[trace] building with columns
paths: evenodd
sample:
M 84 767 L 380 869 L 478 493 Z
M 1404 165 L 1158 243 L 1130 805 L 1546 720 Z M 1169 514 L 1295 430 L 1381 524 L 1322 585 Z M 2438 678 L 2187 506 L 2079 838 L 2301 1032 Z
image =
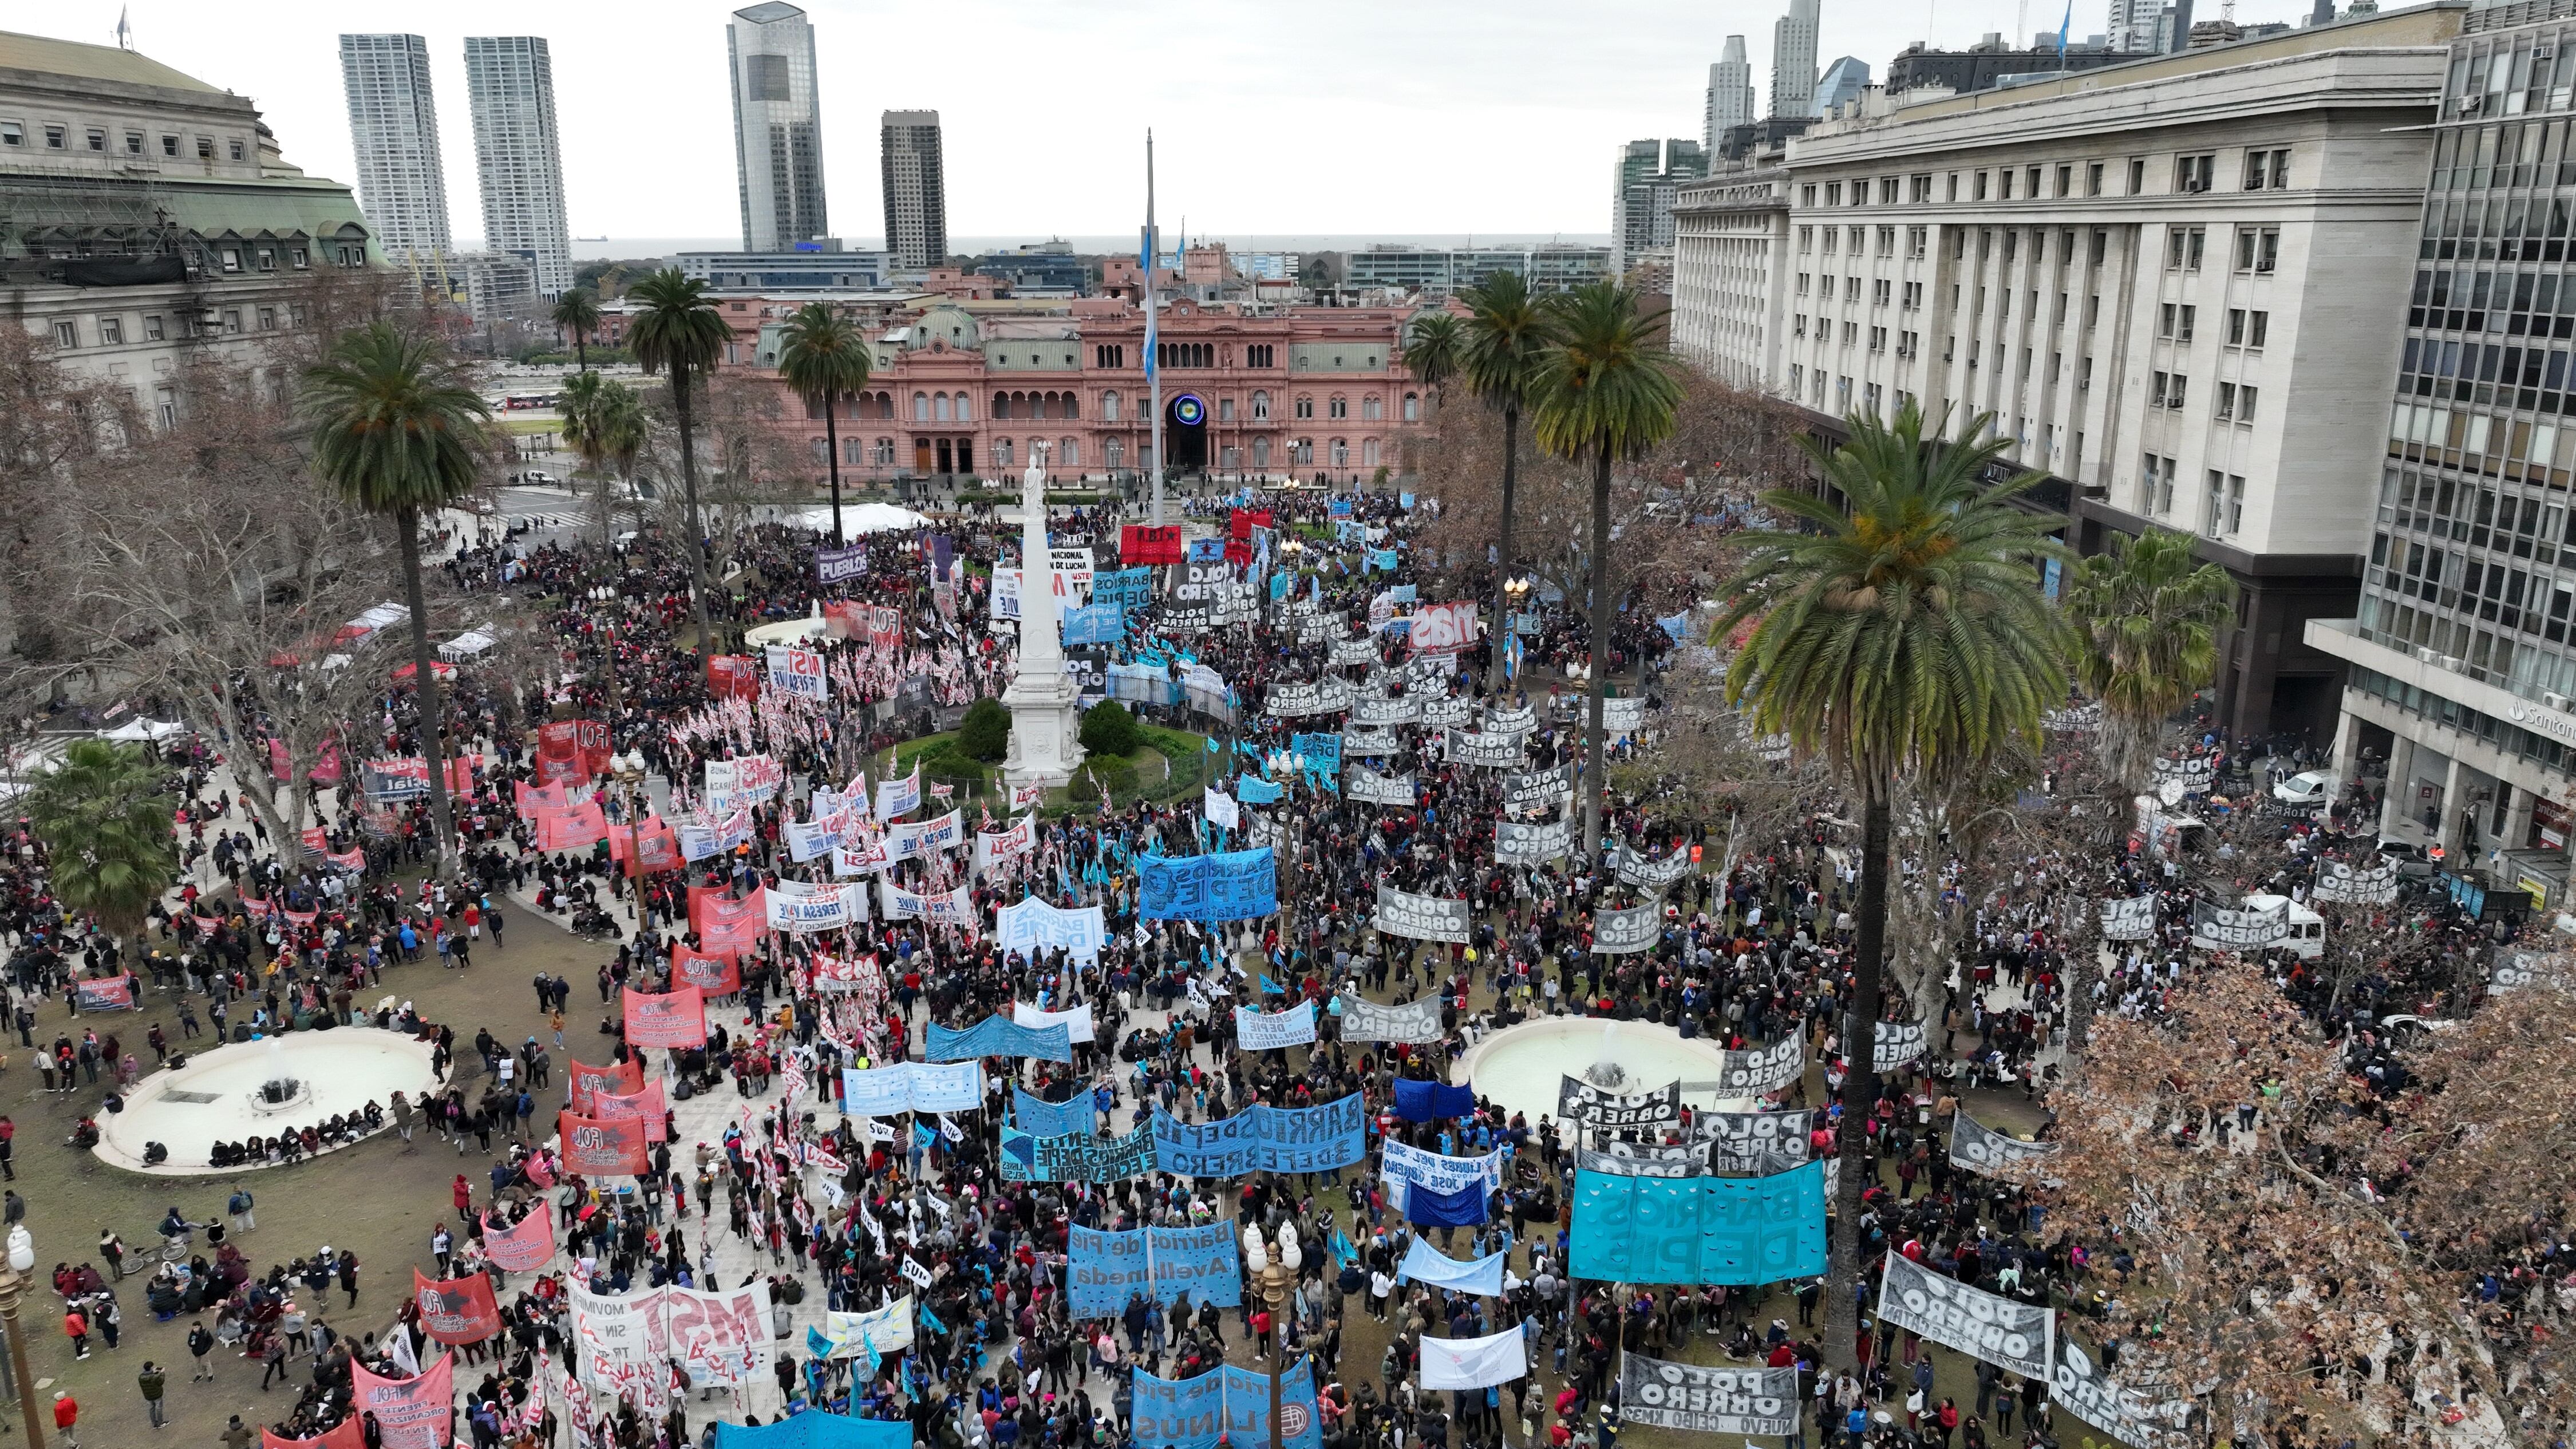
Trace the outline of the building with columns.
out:
M 1125 296 L 1051 299 L 1037 305 L 914 294 L 880 300 L 833 295 L 870 329 L 875 367 L 867 389 L 840 403 L 843 479 L 1006 477 L 1027 466 L 1031 442 L 1046 442 L 1050 477 L 1065 480 L 1141 477 L 1150 466 L 1151 420 L 1142 310 Z M 1174 469 L 1229 478 L 1364 483 L 1400 465 L 1398 438 L 1423 415 L 1422 391 L 1402 366 L 1399 340 L 1414 311 L 1401 308 L 1275 308 L 1177 298 L 1164 302 L 1157 325 L 1167 462 Z M 779 388 L 778 427 L 804 437 L 815 480 L 827 473 L 822 417 L 776 379 L 779 337 L 788 316 L 809 297 L 725 295 L 717 303 L 737 334 L 719 373 L 769 379 Z M 1158 268 L 1157 287 L 1177 284 Z
M 1676 342 L 1723 378 L 1751 377 L 1804 407 L 1830 437 L 1854 411 L 1885 415 L 1912 399 L 1932 418 L 1982 416 L 2008 445 L 2003 470 L 2043 473 L 2028 497 L 2071 518 L 2068 541 L 2088 553 L 2153 526 L 2188 532 L 2239 584 L 2239 625 L 2225 637 L 2216 716 L 2240 740 L 2290 733 L 2321 744 L 2335 731 L 2344 662 L 2312 641 L 2308 620 L 2351 617 L 2369 551 L 2385 446 L 2378 404 L 2398 368 L 2438 100 L 2465 6 L 2447 2 L 2173 54 L 1992 91 L 1897 105 L 1878 90 L 1788 144 L 1777 203 L 1731 201 L 1718 181 L 1695 187 L 1676 211 Z M 1737 251 L 1721 250 L 1722 225 L 1763 233 L 1762 206 L 1776 205 L 1774 264 L 1758 284 Z M 1774 297 L 1786 330 L 1748 325 Z

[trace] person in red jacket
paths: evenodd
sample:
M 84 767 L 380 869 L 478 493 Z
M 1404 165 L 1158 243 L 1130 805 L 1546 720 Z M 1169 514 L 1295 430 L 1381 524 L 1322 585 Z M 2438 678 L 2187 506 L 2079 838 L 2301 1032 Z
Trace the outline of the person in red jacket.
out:
M 53 1415 L 58 1441 L 66 1449 L 78 1449 L 75 1432 L 79 1411 L 78 1401 L 64 1391 L 57 1391 L 54 1396 Z
M 472 1189 L 468 1178 L 461 1173 L 455 1177 L 452 1187 L 452 1200 L 461 1222 L 472 1223 Z

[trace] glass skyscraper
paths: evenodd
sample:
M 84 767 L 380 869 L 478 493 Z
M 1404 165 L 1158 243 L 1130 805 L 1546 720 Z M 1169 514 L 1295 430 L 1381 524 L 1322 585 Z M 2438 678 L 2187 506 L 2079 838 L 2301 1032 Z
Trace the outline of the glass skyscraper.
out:
M 819 101 L 813 31 L 802 8 L 778 0 L 734 12 L 727 32 L 735 123 L 744 251 L 754 252 L 786 251 L 829 232 L 820 148 Z

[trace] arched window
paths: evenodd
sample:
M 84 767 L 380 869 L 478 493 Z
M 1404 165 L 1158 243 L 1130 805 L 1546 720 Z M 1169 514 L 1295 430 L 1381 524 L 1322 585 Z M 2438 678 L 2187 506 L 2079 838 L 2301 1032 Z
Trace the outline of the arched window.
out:
M 1252 418 L 1256 421 L 1267 421 L 1270 417 L 1271 404 L 1270 396 L 1265 389 L 1253 393 L 1251 398 Z
M 917 391 L 913 396 L 913 408 L 915 421 L 929 421 L 932 415 L 928 394 Z
M 994 396 L 991 416 L 996 420 L 1007 420 L 1011 415 L 1011 403 L 1009 394 L 998 393 Z
M 958 421 L 973 421 L 971 395 L 961 391 L 955 395 L 955 416 Z
M 1349 413 L 1347 397 L 1336 395 L 1329 400 L 1328 414 L 1331 419 L 1338 420 L 1348 419 Z
M 1363 399 L 1363 419 L 1369 421 L 1379 421 L 1382 417 L 1382 408 L 1381 399 L 1372 393 Z
M 1070 469 L 1081 467 L 1081 457 L 1079 443 L 1074 437 L 1066 436 L 1060 440 L 1056 460 L 1059 466 Z
M 1403 420 L 1409 422 L 1420 421 L 1420 398 L 1418 394 L 1408 392 L 1403 399 Z
M 1106 465 L 1113 469 L 1122 467 L 1124 463 L 1124 447 L 1123 440 L 1117 437 L 1111 437 L 1105 441 Z
M 934 421 L 950 421 L 952 416 L 949 395 L 944 392 L 933 396 Z
M 1311 439 L 1296 439 L 1292 446 L 1292 465 L 1311 465 L 1313 461 L 1313 445 Z
M 1271 446 L 1269 436 L 1255 436 L 1252 443 L 1252 459 L 1253 467 L 1258 470 L 1266 470 L 1270 465 Z
M 1103 393 L 1101 403 L 1103 421 L 1114 422 L 1120 421 L 1120 403 L 1119 394 L 1114 390 Z
M 1349 463 L 1349 447 L 1346 439 L 1334 438 L 1330 445 L 1330 454 L 1332 467 L 1347 467 Z
M 1363 465 L 1372 468 L 1378 465 L 1380 461 L 1379 440 L 1373 436 L 1363 440 Z
M 997 440 L 994 447 L 994 460 L 997 467 L 1008 468 L 1013 465 L 1013 447 L 1012 440 L 1006 437 Z
M 1300 395 L 1295 399 L 1293 413 L 1294 417 L 1300 420 L 1312 419 L 1314 415 L 1314 403 L 1311 395 Z

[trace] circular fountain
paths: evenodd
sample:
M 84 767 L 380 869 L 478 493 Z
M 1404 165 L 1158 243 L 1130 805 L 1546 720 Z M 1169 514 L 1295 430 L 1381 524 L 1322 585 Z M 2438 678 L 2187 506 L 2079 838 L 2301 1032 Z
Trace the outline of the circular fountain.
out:
M 435 1085 L 431 1045 L 400 1032 L 367 1028 L 294 1033 L 216 1047 L 188 1058 L 183 1068 L 161 1070 L 139 1080 L 121 1113 L 99 1115 L 101 1139 L 93 1151 L 111 1165 L 155 1175 L 180 1176 L 216 1173 L 208 1161 L 213 1143 L 276 1135 L 287 1128 L 314 1125 L 334 1115 L 360 1114 L 370 1100 L 389 1111 L 392 1092 L 402 1091 L 415 1101 Z M 146 1146 L 155 1141 L 169 1149 L 167 1161 L 146 1166 Z M 266 1164 L 254 1163 L 219 1170 L 229 1173 Z
M 1725 1060 L 1721 1047 L 1703 1039 L 1682 1037 L 1677 1030 L 1650 1022 L 1555 1016 L 1536 1019 L 1499 1031 L 1477 1043 L 1452 1070 L 1453 1082 L 1472 1085 L 1508 1113 L 1521 1113 L 1534 1128 L 1542 1116 L 1556 1117 L 1561 1079 L 1570 1075 L 1606 1093 L 1637 1095 L 1676 1082 L 1717 1082 Z M 1697 1108 L 1748 1112 L 1758 1105 L 1753 1099 L 1685 1088 L 1684 1103 Z

